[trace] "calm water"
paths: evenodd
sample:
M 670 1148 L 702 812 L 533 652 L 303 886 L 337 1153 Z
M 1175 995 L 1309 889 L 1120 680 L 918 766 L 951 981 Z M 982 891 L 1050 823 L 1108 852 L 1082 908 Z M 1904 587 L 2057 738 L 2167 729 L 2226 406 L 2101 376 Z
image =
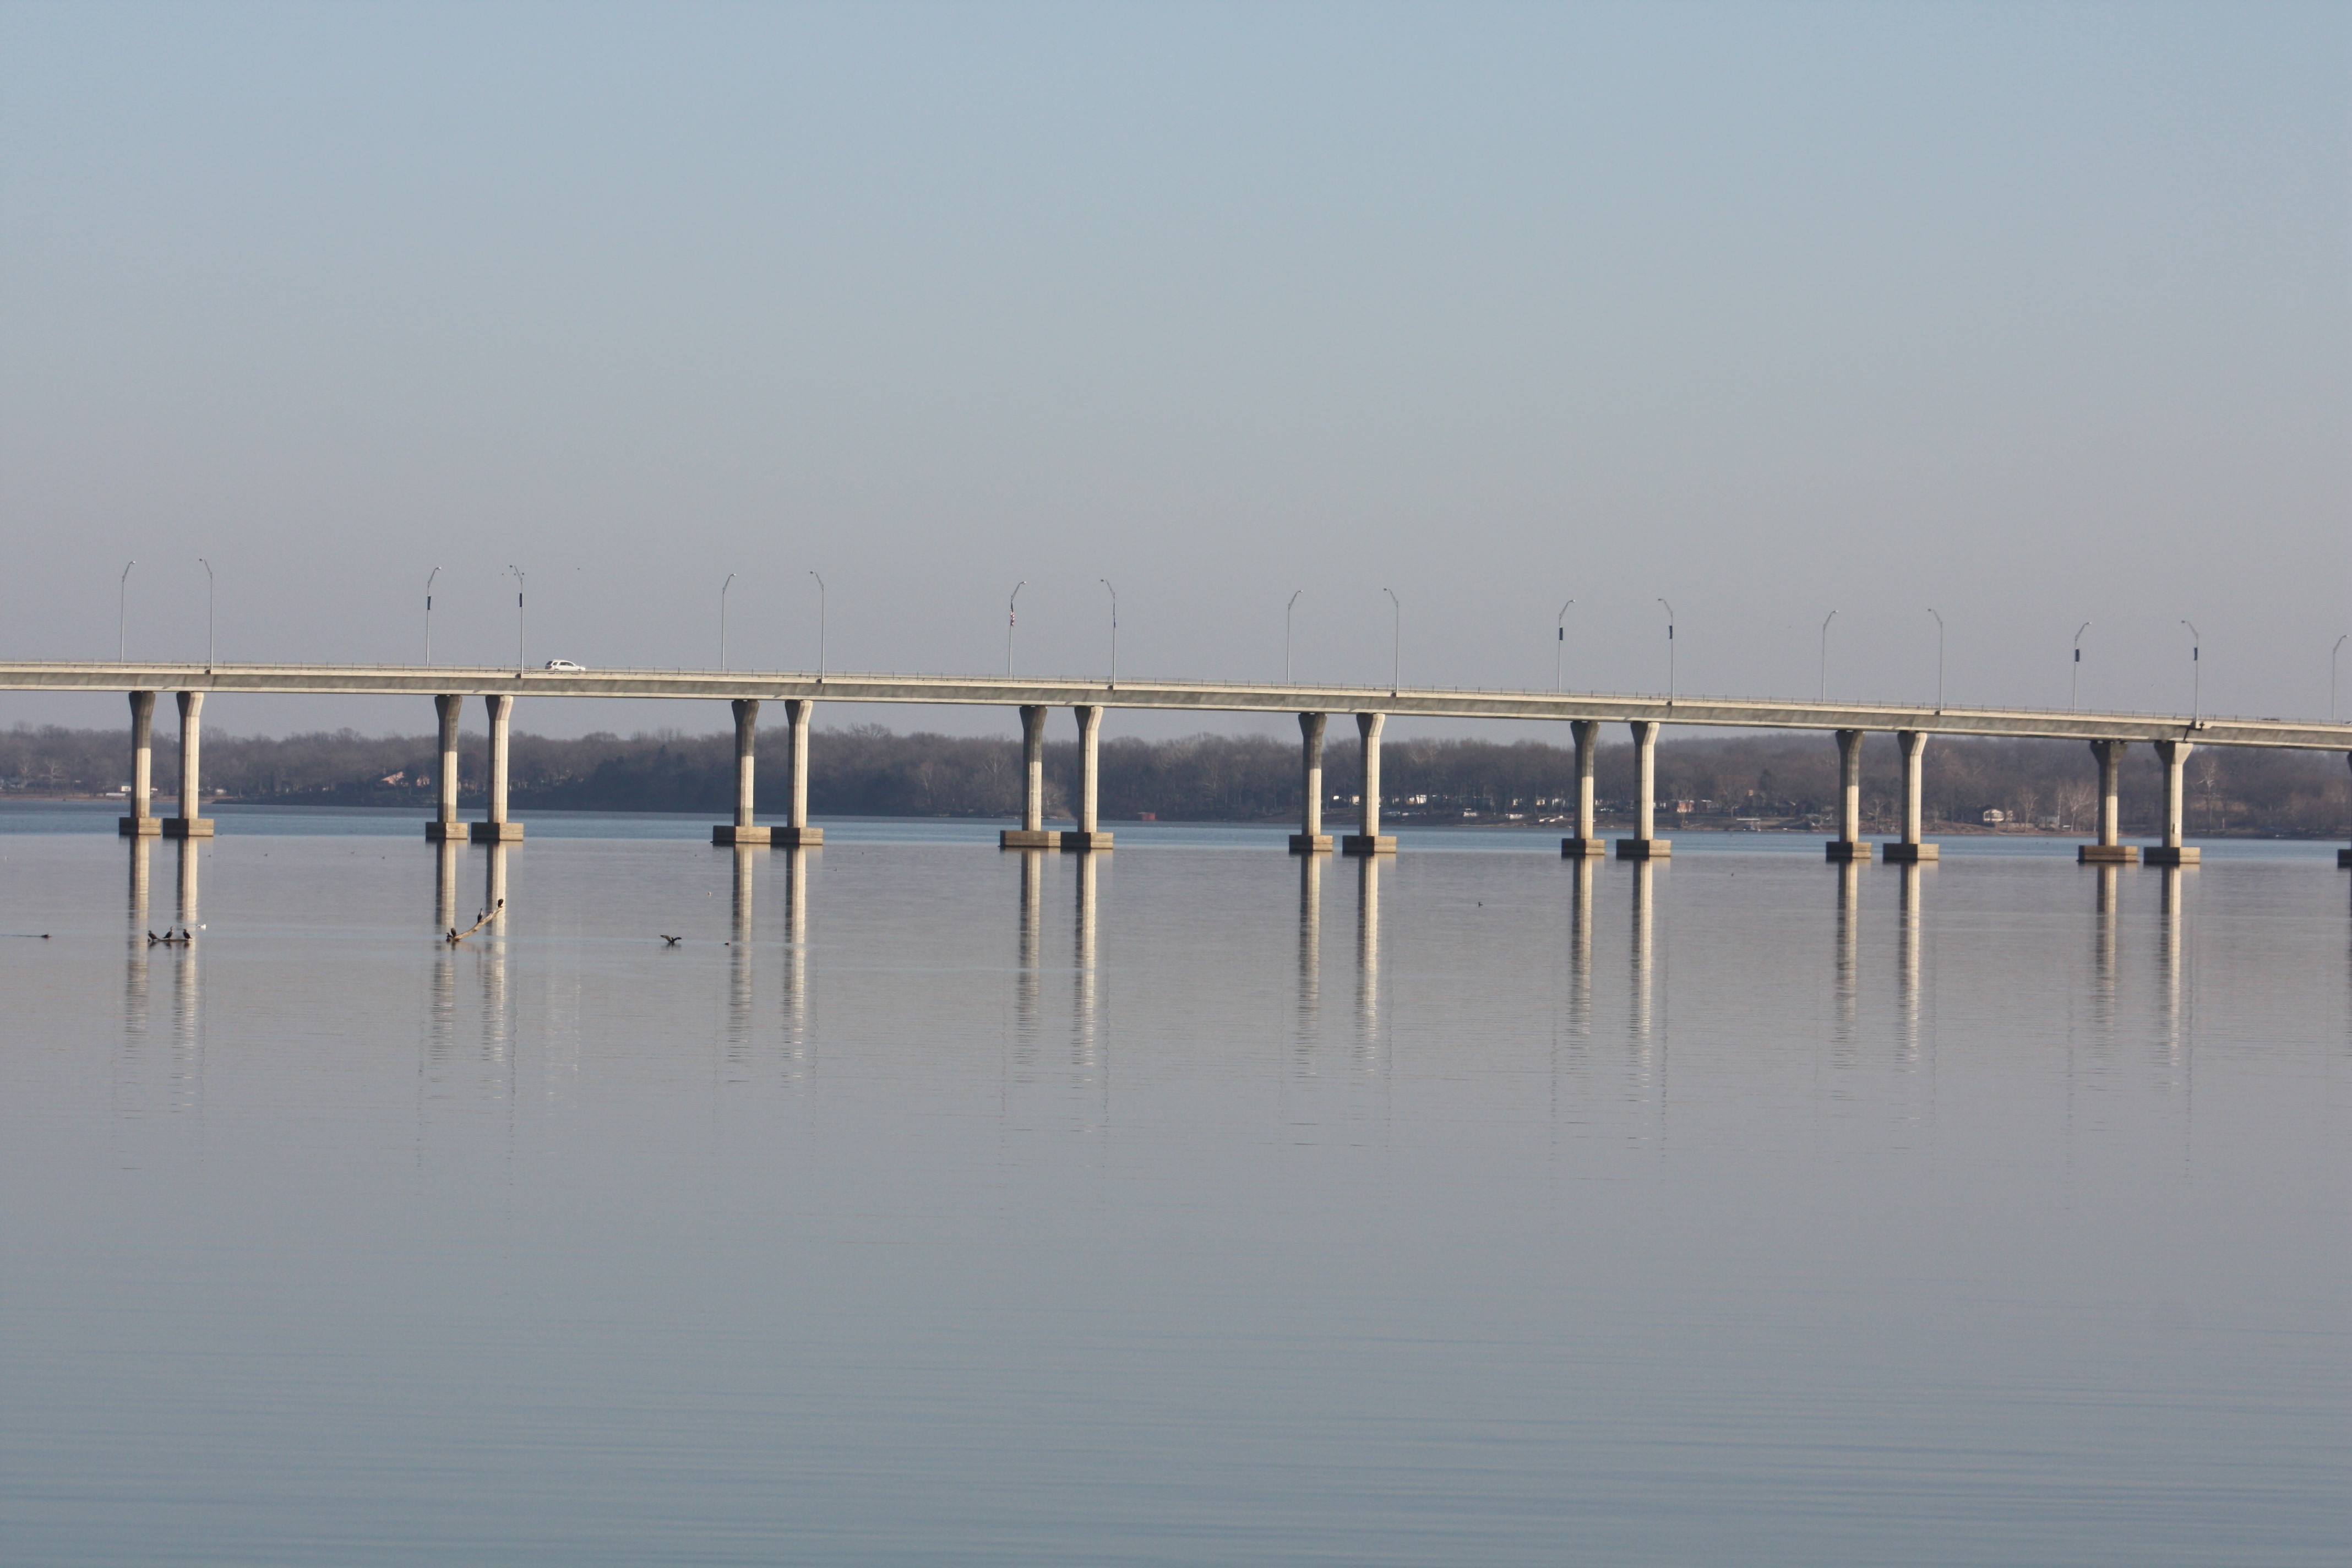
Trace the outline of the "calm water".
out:
M 42 1563 L 2342 1563 L 2352 1552 L 2352 906 L 2328 846 L 2219 847 L 2198 871 L 2078 868 L 2066 844 L 1950 845 L 1937 868 L 1828 868 L 1811 840 L 1689 837 L 1656 869 L 1564 864 L 1535 836 L 1412 834 L 1392 864 L 1299 863 L 1266 831 L 1129 828 L 1111 857 L 999 854 L 978 826 L 840 824 L 814 853 L 711 850 L 702 819 L 544 819 L 511 851 L 425 847 L 410 816 L 236 815 L 185 864 L 176 844 L 126 847 L 101 812 L 0 812 L 0 1562 Z M 454 950 L 436 931 L 471 922 L 499 878 L 509 912 Z M 148 946 L 186 908 L 192 945 Z

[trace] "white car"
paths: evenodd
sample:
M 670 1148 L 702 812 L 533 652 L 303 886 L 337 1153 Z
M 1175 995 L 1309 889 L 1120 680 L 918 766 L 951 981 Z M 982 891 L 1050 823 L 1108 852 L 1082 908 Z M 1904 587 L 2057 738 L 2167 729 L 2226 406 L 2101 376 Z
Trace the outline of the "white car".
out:
M 584 665 L 570 660 L 558 658 L 546 661 L 545 669 L 551 672 L 584 672 Z

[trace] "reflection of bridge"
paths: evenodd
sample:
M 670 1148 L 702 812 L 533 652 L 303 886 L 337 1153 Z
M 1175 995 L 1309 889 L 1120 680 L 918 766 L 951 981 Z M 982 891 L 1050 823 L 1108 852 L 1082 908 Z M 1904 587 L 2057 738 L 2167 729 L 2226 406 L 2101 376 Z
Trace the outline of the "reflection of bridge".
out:
M 1654 745 L 1661 724 L 1834 731 L 1842 755 L 1842 830 L 1827 847 L 1831 859 L 1869 858 L 1860 830 L 1860 743 L 1872 730 L 1897 735 L 1905 762 L 1905 829 L 1887 858 L 1908 862 L 1936 855 L 1919 836 L 1923 749 L 1931 734 L 2076 739 L 2090 742 L 2101 770 L 2098 843 L 2083 847 L 2086 861 L 2131 861 L 2140 851 L 2119 843 L 2119 760 L 2130 742 L 2152 742 L 2168 769 L 2165 844 L 2147 858 L 2170 864 L 2197 858 L 2182 842 L 2185 763 L 2193 744 L 2352 751 L 2352 723 L 1996 709 L 1436 689 L 740 671 L 573 670 L 358 666 L 0 663 L 0 690 L 128 690 L 132 709 L 133 799 L 124 833 L 205 837 L 213 826 L 196 815 L 200 711 L 212 692 L 433 696 L 439 710 L 442 759 L 438 809 L 426 835 L 503 841 L 522 836 L 507 813 L 509 722 L 517 696 L 731 700 L 736 714 L 739 773 L 736 822 L 714 830 L 714 842 L 814 844 L 822 836 L 807 823 L 805 782 L 810 711 L 814 701 L 1019 707 L 1026 762 L 1023 828 L 1005 832 L 1008 847 L 1109 848 L 1097 821 L 1096 751 L 1103 714 L 1109 708 L 1297 713 L 1304 731 L 1301 828 L 1291 847 L 1309 853 L 1332 847 L 1320 830 L 1321 744 L 1326 714 L 1354 714 L 1362 739 L 1361 829 L 1341 841 L 1349 854 L 1387 853 L 1395 842 L 1379 832 L 1380 734 L 1387 715 L 1560 721 L 1572 723 L 1578 753 L 1577 834 L 1562 846 L 1571 857 L 1598 853 L 1592 780 L 1600 724 L 1614 721 L 1633 727 L 1639 774 L 1636 829 L 1616 850 L 1624 858 L 1664 857 L 1671 847 L 1654 834 Z M 1056 705 L 1076 710 L 1081 743 L 1081 786 L 1076 830 L 1051 837 L 1043 827 L 1045 713 Z M 785 704 L 793 766 L 788 824 L 762 828 L 753 819 L 753 737 L 761 700 Z M 464 697 L 485 698 L 491 729 L 488 805 L 484 822 L 461 825 L 457 815 L 457 738 Z M 150 815 L 152 708 L 157 692 L 174 691 L 182 712 L 180 816 L 163 821 Z

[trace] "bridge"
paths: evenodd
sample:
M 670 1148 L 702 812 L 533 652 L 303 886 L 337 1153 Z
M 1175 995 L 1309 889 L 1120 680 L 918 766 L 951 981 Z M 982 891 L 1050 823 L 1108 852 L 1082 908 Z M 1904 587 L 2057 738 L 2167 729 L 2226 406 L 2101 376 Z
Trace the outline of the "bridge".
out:
M 1009 707 L 1021 712 L 1025 769 L 1023 827 L 1003 832 L 1004 847 L 1109 849 L 1113 837 L 1097 823 L 1097 746 L 1105 711 L 1112 709 L 1296 713 L 1302 729 L 1302 811 L 1293 853 L 1328 852 L 1334 841 L 1322 832 L 1322 742 L 1328 715 L 1351 714 L 1361 736 L 1360 823 L 1339 847 L 1356 856 L 1393 852 L 1394 837 L 1380 833 L 1380 737 L 1388 716 L 1555 721 L 1570 724 L 1577 752 L 1577 832 L 1561 852 L 1574 858 L 1607 852 L 1595 829 L 1594 768 L 1601 724 L 1627 723 L 1636 746 L 1638 784 L 1635 829 L 1614 846 L 1621 859 L 1664 858 L 1672 846 L 1654 833 L 1654 745 L 1663 724 L 1832 731 L 1841 752 L 1841 833 L 1825 847 L 1831 860 L 1869 859 L 1877 847 L 1861 837 L 1860 745 L 1873 730 L 1897 737 L 1905 769 L 1902 836 L 1883 847 L 1889 862 L 1935 859 L 1938 847 L 1921 839 L 1922 753 L 1931 735 L 2079 740 L 2088 742 L 2100 770 L 2097 842 L 2081 847 L 2085 862 L 2131 862 L 2140 852 L 2119 839 L 2119 763 L 2128 744 L 2150 743 L 2167 768 L 2165 841 L 2146 853 L 2149 864 L 2193 864 L 2200 851 L 2183 845 L 2185 763 L 2195 745 L 2344 751 L 2352 761 L 2352 723 L 2258 718 L 1439 688 L 723 670 L 584 670 L 422 666 L 0 662 L 0 690 L 126 691 L 131 710 L 131 814 L 121 820 L 124 835 L 210 836 L 215 825 L 198 815 L 202 706 L 213 692 L 432 697 L 438 714 L 441 754 L 437 816 L 425 826 L 430 840 L 512 841 L 523 832 L 508 816 L 509 736 L 519 697 L 672 699 L 731 702 L 736 722 L 738 784 L 735 822 L 713 829 L 714 844 L 814 845 L 823 832 L 807 822 L 806 784 L 811 712 L 817 701 Z M 1045 721 L 1052 707 L 1073 709 L 1082 748 L 1076 828 L 1055 835 L 1043 828 Z M 784 706 L 790 762 L 788 822 L 773 828 L 755 822 L 755 735 L 761 702 Z M 471 824 L 458 819 L 457 748 L 462 702 L 483 698 L 489 723 L 490 763 L 486 819 Z M 152 816 L 152 721 L 156 696 L 172 691 L 181 712 L 179 816 Z

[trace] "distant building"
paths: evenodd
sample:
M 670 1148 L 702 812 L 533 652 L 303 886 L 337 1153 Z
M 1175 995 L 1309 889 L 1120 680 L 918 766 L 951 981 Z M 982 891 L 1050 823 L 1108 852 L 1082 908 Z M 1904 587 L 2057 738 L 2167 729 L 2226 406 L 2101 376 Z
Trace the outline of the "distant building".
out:
M 1988 826 L 2000 826 L 2009 820 L 2008 813 L 1999 808 L 1988 808 L 1982 813 L 1981 821 Z

